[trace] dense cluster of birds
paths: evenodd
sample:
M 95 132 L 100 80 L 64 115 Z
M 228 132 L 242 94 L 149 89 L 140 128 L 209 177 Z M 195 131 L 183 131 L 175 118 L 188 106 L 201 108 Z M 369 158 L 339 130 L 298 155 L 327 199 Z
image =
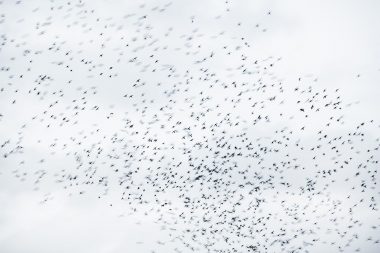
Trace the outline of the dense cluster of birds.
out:
M 339 89 L 324 87 L 313 74 L 286 80 L 277 76 L 275 70 L 284 60 L 280 57 L 259 57 L 254 44 L 256 38 L 262 38 L 271 28 L 265 24 L 275 13 L 264 9 L 255 24 L 245 24 L 233 10 L 233 5 L 229 0 L 220 3 L 220 8 L 206 13 L 201 9 L 189 10 L 178 2 L 148 2 L 144 4 L 103 1 L 0 1 L 0 124 L 4 134 L 0 134 L 1 176 L 11 175 L 36 189 L 51 190 L 58 186 L 74 194 L 96 194 L 101 200 L 117 191 L 119 201 L 127 202 L 132 212 L 158 213 L 157 223 L 170 232 L 170 240 L 157 242 L 156 253 L 160 244 L 181 243 L 174 252 L 309 252 L 323 245 L 335 252 L 361 251 L 360 245 L 375 244 L 380 250 L 380 238 L 378 170 L 380 139 L 373 134 L 379 131 L 379 125 L 372 119 L 356 122 L 346 119 L 352 105 L 344 100 Z M 376 217 L 376 222 L 368 222 L 367 217 Z M 111 14 L 106 8 L 116 5 Z M 188 15 L 192 11 L 203 15 Z

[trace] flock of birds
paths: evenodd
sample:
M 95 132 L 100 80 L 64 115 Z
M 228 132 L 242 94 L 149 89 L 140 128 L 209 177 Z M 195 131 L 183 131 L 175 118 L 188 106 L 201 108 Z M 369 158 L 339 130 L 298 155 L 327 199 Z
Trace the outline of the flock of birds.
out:
M 170 238 L 157 244 L 181 243 L 174 252 L 313 252 L 323 245 L 333 252 L 361 251 L 361 245 L 374 245 L 380 250 L 378 167 L 380 139 L 371 133 L 379 132 L 379 125 L 371 119 L 354 123 L 346 118 L 352 105 L 343 99 L 339 89 L 324 88 L 316 76 L 308 75 L 285 80 L 275 75 L 275 70 L 284 60 L 279 57 L 257 57 L 254 38 L 263 38 L 270 28 L 266 23 L 275 14 L 266 9 L 259 18 L 261 22 L 249 25 L 239 20 L 229 0 L 221 3 L 220 8 L 202 16 L 192 15 L 178 2 L 173 2 L 120 5 L 115 13 L 108 13 L 107 8 L 111 1 L 20 1 L 0 1 L 0 124 L 4 134 L 0 134 L 1 176 L 11 175 L 36 189 L 50 190 L 60 187 L 74 194 L 95 194 L 111 208 L 113 203 L 106 201 L 108 195 L 117 192 L 119 201 L 126 202 L 132 213 L 158 213 L 157 223 L 170 232 Z M 208 30 L 203 27 L 204 23 L 216 25 Z M 376 221 L 367 222 L 368 217 L 375 217 Z

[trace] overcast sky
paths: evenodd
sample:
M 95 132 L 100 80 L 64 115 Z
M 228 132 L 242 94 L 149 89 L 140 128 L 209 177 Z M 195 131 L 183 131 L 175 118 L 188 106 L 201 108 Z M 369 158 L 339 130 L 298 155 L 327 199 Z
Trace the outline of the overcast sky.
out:
M 116 189 L 103 198 L 97 198 L 101 189 L 94 187 L 85 188 L 86 194 L 79 194 L 76 188 L 65 189 L 60 185 L 48 180 L 36 186 L 30 177 L 14 176 L 21 161 L 27 161 L 28 169 L 20 169 L 32 174 L 41 167 L 50 170 L 52 175 L 64 168 L 75 168 L 77 162 L 66 157 L 65 152 L 79 151 L 69 146 L 64 152 L 52 155 L 51 145 L 56 139 L 69 139 L 72 135 L 82 136 L 100 127 L 102 134 L 89 136 L 83 143 L 90 146 L 104 135 L 111 135 L 124 127 L 124 116 L 138 121 L 137 114 L 132 110 L 133 102 L 126 104 L 120 94 L 133 94 L 133 89 L 128 84 L 141 77 L 149 83 L 165 81 L 165 76 L 157 77 L 140 71 L 146 63 L 128 65 L 128 56 L 119 54 L 126 43 L 118 38 L 141 35 L 127 15 L 132 14 L 142 16 L 155 6 L 167 6 L 166 12 L 149 15 L 153 35 L 162 38 L 159 44 L 168 46 L 170 50 L 161 54 L 161 63 L 182 70 L 188 67 L 192 70 L 198 69 L 185 57 L 175 53 L 185 51 L 186 45 L 180 40 L 181 35 L 200 34 L 196 41 L 202 45 L 202 50 L 213 50 L 217 56 L 224 44 L 234 47 L 234 42 L 242 37 L 251 45 L 250 56 L 260 60 L 281 58 L 271 72 L 288 87 L 296 85 L 299 78 L 319 81 L 310 83 L 318 88 L 338 89 L 346 104 L 354 103 L 344 111 L 345 124 L 342 128 L 354 127 L 359 122 L 374 119 L 380 125 L 380 0 L 308 0 L 269 0 L 205 1 L 201 0 L 157 1 L 84 0 L 85 9 L 94 11 L 93 19 L 85 19 L 85 23 L 94 30 L 86 32 L 77 9 L 70 11 L 65 1 L 20 0 L 0 0 L 0 44 L 7 38 L 7 44 L 0 49 L 0 67 L 11 67 L 11 72 L 0 71 L 0 87 L 8 91 L 0 94 L 0 144 L 11 138 L 16 147 L 18 139 L 25 148 L 23 156 L 0 158 L 0 252 L 9 253 L 87 252 L 102 253 L 149 252 L 175 252 L 174 247 L 182 248 L 179 244 L 158 245 L 156 241 L 168 241 L 170 231 L 161 229 L 161 224 L 155 222 L 158 214 L 131 213 L 131 206 L 119 200 L 120 192 Z M 73 97 L 80 100 L 83 91 L 96 91 L 98 95 L 88 98 L 89 106 L 100 105 L 104 118 L 92 112 L 81 114 L 77 125 L 45 129 L 39 124 L 30 123 L 33 116 L 41 114 L 47 104 L 53 103 L 56 99 L 48 94 L 42 99 L 32 98 L 25 93 L 35 86 L 41 73 L 53 79 L 42 84 L 49 91 L 64 89 L 67 95 L 61 99 L 56 111 L 57 115 L 70 105 Z M 78 63 L 70 63 L 71 73 L 57 66 L 61 59 L 38 51 L 46 52 L 49 47 L 58 48 L 75 58 L 79 51 L 84 59 L 104 53 L 103 65 L 115 67 L 107 74 L 118 74 L 112 79 L 99 78 L 95 73 L 101 66 L 95 67 L 93 76 Z M 219 61 L 212 63 L 212 68 L 225 80 L 245 80 L 243 76 L 231 75 L 227 68 L 237 68 L 240 63 L 220 56 Z M 371 214 L 364 208 L 356 212 L 365 226 L 357 229 L 357 233 L 376 238 L 376 230 L 368 231 L 368 224 L 380 225 L 380 216 Z M 380 245 L 368 244 L 364 237 L 353 249 L 360 247 L 363 252 L 380 252 Z M 154 99 L 165 104 L 166 98 L 148 87 L 144 87 L 147 99 Z M 379 137 L 379 128 L 367 129 L 370 143 Z M 326 245 L 309 248 L 310 252 L 335 252 Z M 337 184 L 332 198 L 338 199 L 344 190 Z M 270 130 L 259 128 L 256 137 L 266 137 Z M 233 108 L 237 115 L 244 115 L 248 111 L 243 107 Z M 104 25 L 119 27 L 114 33 L 107 33 Z M 51 13 L 50 7 L 57 8 L 63 5 L 62 12 Z M 22 79 L 17 77 L 29 67 L 31 71 Z M 171 139 L 157 128 L 157 135 L 164 139 Z M 228 35 L 215 40 L 210 38 L 222 32 Z M 104 149 L 112 149 L 113 143 L 103 143 Z M 34 54 L 32 63 L 27 62 L 28 54 Z M 318 126 L 319 121 L 316 117 L 310 125 Z M 23 124 L 29 124 L 24 130 L 20 140 L 20 134 Z M 283 126 L 296 124 L 292 122 L 280 122 Z M 46 160 L 43 166 L 38 162 L 42 157 Z M 181 112 L 179 108 L 176 116 L 181 119 Z M 306 201 L 302 198 L 288 201 Z M 159 110 L 157 103 L 152 111 Z M 168 31 L 173 35 L 163 37 Z M 103 23 L 95 21 L 98 16 Z M 342 129 L 331 129 L 337 133 Z M 20 94 L 13 93 L 20 88 Z M 100 50 L 102 42 L 106 46 Z M 313 127 L 305 131 L 314 131 Z M 73 6 L 79 1 L 72 1 Z M 196 49 L 189 46 L 189 51 Z M 104 31 L 105 36 L 98 35 Z M 374 192 L 380 193 L 377 187 Z

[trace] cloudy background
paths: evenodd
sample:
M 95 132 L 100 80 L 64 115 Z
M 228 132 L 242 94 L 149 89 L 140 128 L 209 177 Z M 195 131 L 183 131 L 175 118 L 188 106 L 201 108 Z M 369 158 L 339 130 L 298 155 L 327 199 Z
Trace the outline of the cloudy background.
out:
M 222 46 L 231 45 L 242 36 L 251 44 L 250 56 L 260 60 L 281 58 L 272 70 L 276 77 L 289 87 L 296 85 L 299 78 L 319 81 L 310 83 L 320 89 L 338 89 L 347 104 L 353 103 L 344 113 L 345 124 L 342 128 L 355 127 L 358 122 L 372 120 L 380 124 L 380 15 L 380 2 L 375 0 L 339 0 L 335 1 L 321 0 L 254 1 L 250 0 L 226 1 L 197 1 L 191 0 L 172 1 L 139 1 L 99 0 L 78 2 L 33 0 L 29 1 L 2 0 L 0 6 L 0 35 L 7 37 L 7 44 L 0 49 L 0 67 L 11 67 L 11 72 L 0 71 L 0 85 L 5 91 L 0 94 L 0 140 L 2 144 L 11 138 L 16 147 L 18 139 L 25 149 L 22 156 L 0 158 L 0 252 L 8 253 L 35 252 L 89 252 L 104 253 L 139 252 L 175 252 L 176 243 L 161 245 L 156 241 L 168 241 L 170 231 L 162 230 L 155 213 L 132 212 L 133 207 L 119 200 L 120 192 L 116 189 L 99 199 L 100 190 L 96 187 L 85 188 L 86 194 L 77 194 L 82 189 L 72 188 L 66 189 L 48 180 L 35 185 L 35 177 L 23 176 L 23 172 L 30 170 L 32 174 L 40 168 L 49 168 L 52 172 L 75 167 L 75 161 L 66 158 L 65 152 L 76 152 L 77 148 L 68 148 L 51 156 L 51 145 L 56 139 L 68 139 L 72 136 L 80 136 L 100 128 L 101 134 L 89 135 L 85 144 L 89 145 L 120 130 L 124 126 L 123 117 L 138 117 L 131 109 L 134 102 L 126 102 L 119 94 L 132 94 L 134 89 L 127 85 L 142 76 L 149 82 L 155 82 L 157 77 L 140 71 L 142 66 L 128 64 L 129 58 L 120 54 L 125 43 L 118 38 L 123 36 L 130 37 L 140 33 L 126 15 L 132 14 L 140 16 L 155 6 L 167 6 L 166 12 L 149 15 L 153 35 L 162 38 L 158 43 L 169 47 L 168 52 L 160 55 L 161 63 L 181 69 L 197 70 L 188 59 L 176 52 L 189 50 L 180 38 L 198 29 L 194 34 L 202 34 L 197 39 L 206 52 L 212 50 L 217 54 Z M 96 95 L 87 99 L 89 106 L 101 106 L 102 115 L 90 111 L 79 115 L 79 124 L 48 129 L 38 124 L 30 123 L 33 116 L 42 114 L 47 105 L 59 99 L 60 103 L 55 109 L 57 114 L 62 113 L 75 97 L 80 100 L 83 91 L 96 91 Z M 70 63 L 71 73 L 64 66 L 69 60 L 70 54 L 75 57 L 82 50 L 80 58 L 88 58 L 104 53 L 103 65 L 115 66 L 108 74 L 118 74 L 109 79 L 98 77 L 96 67 L 93 76 L 78 63 Z M 43 83 L 41 90 L 59 90 L 59 84 L 65 91 L 65 97 L 32 98 L 26 94 L 40 74 L 51 76 L 55 80 Z M 368 230 L 368 225 L 356 230 L 363 237 L 352 249 L 361 248 L 363 252 L 380 252 L 380 244 L 367 243 L 365 239 L 371 236 L 378 239 L 377 230 Z M 242 80 L 247 77 L 230 74 L 227 68 L 239 66 L 239 61 L 234 62 L 222 56 L 211 67 L 227 80 Z M 380 215 L 371 214 L 364 208 L 358 208 L 357 214 L 361 221 L 376 226 L 380 226 Z M 81 19 L 77 9 L 72 10 L 67 6 L 84 3 L 87 10 L 94 10 L 93 18 Z M 48 54 L 32 54 L 59 45 L 63 53 L 70 52 L 68 57 L 59 58 Z M 146 96 L 164 104 L 166 98 L 149 87 L 143 87 L 146 91 Z M 379 136 L 379 127 L 368 128 L 369 144 L 373 144 Z M 327 245 L 319 244 L 309 252 L 335 252 Z M 331 195 L 338 200 L 344 190 L 338 185 Z M 118 28 L 111 33 L 103 28 L 104 23 Z M 209 39 L 222 32 L 229 35 L 215 40 Z M 153 130 L 163 138 L 172 138 L 159 130 Z M 265 129 L 259 129 L 256 137 L 268 134 Z M 113 148 L 112 143 L 103 142 L 104 149 Z M 245 108 L 236 108 L 240 116 L 246 113 Z M 31 168 L 19 168 L 21 160 Z M 18 77 L 30 67 L 29 75 Z M 86 33 L 84 23 L 93 30 Z M 309 125 L 318 126 L 318 119 Z M 43 158 L 47 161 L 42 165 L 38 162 Z M 372 191 L 379 195 L 379 187 Z M 52 14 L 51 7 L 59 10 Z M 97 16 L 104 22 L 100 23 L 96 21 Z M 156 103 L 152 111 L 160 108 Z M 164 75 L 157 80 L 166 80 Z M 172 35 L 163 37 L 169 31 Z M 26 92 L 15 93 L 17 89 Z M 331 129 L 337 132 L 343 129 Z

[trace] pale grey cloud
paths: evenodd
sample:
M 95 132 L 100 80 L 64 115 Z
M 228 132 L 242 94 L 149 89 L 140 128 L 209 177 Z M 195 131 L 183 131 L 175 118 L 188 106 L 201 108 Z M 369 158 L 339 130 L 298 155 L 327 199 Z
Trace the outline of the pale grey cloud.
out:
M 149 141 L 133 131 L 149 132 L 148 136 L 166 143 L 158 153 L 174 158 L 170 165 L 185 162 L 182 148 L 195 149 L 170 127 L 160 128 L 180 121 L 190 127 L 194 140 L 200 143 L 217 137 L 236 136 L 248 127 L 247 136 L 252 140 L 274 138 L 274 130 L 283 128 L 285 132 L 307 126 L 305 131 L 295 133 L 305 147 L 311 148 L 316 142 L 316 129 L 323 129 L 331 136 L 345 135 L 362 122 L 373 119 L 375 123 L 364 130 L 366 137 L 364 142 L 355 141 L 355 154 L 346 147 L 334 159 L 354 157 L 352 163 L 336 174 L 336 183 L 319 178 L 318 188 L 326 191 L 310 199 L 305 195 L 290 195 L 285 187 L 263 190 L 261 197 L 266 199 L 258 215 L 275 214 L 276 219 L 267 222 L 266 229 L 279 232 L 285 222 L 289 236 L 301 229 L 312 230 L 318 225 L 323 233 L 301 237 L 286 249 L 297 251 L 297 245 L 306 245 L 308 252 L 337 252 L 337 245 L 344 245 L 357 233 L 361 238 L 352 241 L 349 250 L 360 248 L 362 252 L 379 252 L 380 243 L 374 244 L 378 237 L 380 214 L 364 205 L 359 205 L 352 216 L 345 215 L 347 210 L 365 196 L 356 190 L 347 200 L 347 193 L 362 183 L 358 177 L 346 183 L 342 180 L 356 173 L 358 164 L 366 159 L 379 160 L 378 152 L 371 158 L 367 157 L 366 149 L 378 146 L 380 117 L 378 113 L 380 90 L 378 86 L 380 79 L 380 1 L 303 1 L 299 0 L 279 1 L 248 0 L 236 1 L 119 1 L 103 0 L 66 2 L 64 1 L 2 1 L 0 7 L 0 45 L 0 68 L 11 68 L 0 73 L 0 114 L 0 144 L 10 141 L 1 151 L 2 155 L 14 152 L 6 158 L 0 158 L 0 252 L 90 252 L 101 253 L 142 252 L 173 252 L 177 249 L 190 252 L 175 236 L 190 225 L 175 220 L 183 212 L 192 217 L 174 188 L 161 196 L 172 203 L 156 212 L 160 204 L 153 203 L 135 206 L 119 199 L 124 190 L 118 186 L 118 177 L 109 171 L 110 163 L 123 168 L 123 159 L 112 159 L 127 156 L 123 151 L 135 152 L 140 161 L 130 159 L 130 168 L 139 168 L 144 172 L 151 165 L 148 161 L 155 151 L 145 147 L 134 151 L 134 145 L 149 145 Z M 306 91 L 309 84 L 317 91 L 339 89 L 345 107 L 337 118 L 342 115 L 344 123 L 326 127 L 330 111 L 304 118 L 296 108 L 294 88 L 299 86 Z M 286 102 L 282 105 L 267 105 L 251 115 L 251 101 L 226 102 L 225 97 L 234 101 L 241 90 L 214 88 L 206 93 L 213 99 L 204 102 L 199 94 L 209 83 L 203 81 L 206 73 L 215 73 L 222 83 L 243 82 L 258 84 L 261 80 L 269 84 L 281 82 L 288 89 L 280 94 L 276 86 L 268 89 L 267 93 L 255 93 L 252 101 L 260 102 L 273 95 Z M 269 167 L 276 161 L 282 161 L 288 152 L 298 159 L 290 162 L 309 168 L 304 171 L 288 170 L 284 175 L 294 188 L 304 186 L 304 178 L 316 176 L 312 152 L 302 154 L 297 147 L 290 147 L 282 153 L 267 155 L 261 165 Z M 197 116 L 221 103 L 224 113 L 231 112 L 231 122 L 242 122 L 239 126 L 226 127 L 216 132 L 202 130 L 195 120 L 189 117 L 190 103 L 196 104 L 191 108 Z M 62 175 L 78 175 L 85 167 L 91 173 L 95 166 L 98 176 L 107 175 L 111 186 L 105 196 L 103 186 L 81 185 L 62 189 L 64 184 L 54 183 Z M 273 68 L 252 67 L 253 75 L 242 74 L 241 63 L 245 56 L 252 64 L 256 59 L 261 63 L 274 62 Z M 245 197 L 237 214 L 244 218 L 251 199 L 247 189 L 238 189 L 232 198 Z M 270 116 L 270 124 L 253 126 L 246 124 L 259 114 Z M 292 220 L 290 208 L 301 206 L 305 211 L 302 222 Z M 218 122 L 221 118 L 217 109 L 207 115 L 207 124 Z M 206 159 L 207 149 L 192 150 L 198 160 Z M 254 160 L 236 158 L 235 162 L 241 167 L 248 166 Z M 375 184 L 366 194 L 375 196 L 378 205 L 379 189 Z M 332 161 L 320 159 L 319 167 L 333 167 Z M 267 252 L 281 252 L 283 247 L 275 243 Z M 216 56 L 203 64 L 194 64 L 209 56 L 211 51 Z M 191 193 L 194 198 L 202 193 L 198 184 Z M 197 218 L 209 215 L 206 210 L 198 208 Z M 146 84 L 136 88 L 132 86 L 138 78 Z M 98 158 L 93 151 L 100 147 L 105 152 Z M 215 247 L 225 249 L 229 246 L 219 240 Z M 33 183 L 43 172 L 47 172 L 38 184 Z M 273 172 L 259 171 L 265 179 Z M 320 239 L 312 246 L 308 245 L 315 236 Z M 249 45 L 241 49 L 242 36 Z M 256 242 L 266 245 L 264 238 L 255 238 Z M 134 179 L 143 183 L 145 173 Z M 225 202 L 226 211 L 231 209 L 230 202 Z M 277 186 L 282 179 L 277 178 L 273 180 Z M 279 110 L 284 110 L 284 116 L 278 116 Z M 239 182 L 240 175 L 231 174 Z M 90 161 L 95 161 L 93 166 L 86 167 Z M 161 165 L 156 160 L 151 167 Z M 79 163 L 87 164 L 77 170 Z M 370 174 L 362 176 L 370 181 Z M 235 238 L 226 229 L 225 234 Z M 208 252 L 200 246 L 199 252 Z M 210 141 L 210 148 L 217 145 Z M 228 144 L 239 145 L 232 140 Z M 171 151 L 171 145 L 179 148 Z M 286 200 L 286 208 L 280 204 Z M 168 222 L 163 230 L 163 221 Z M 369 168 L 375 170 L 376 163 Z

